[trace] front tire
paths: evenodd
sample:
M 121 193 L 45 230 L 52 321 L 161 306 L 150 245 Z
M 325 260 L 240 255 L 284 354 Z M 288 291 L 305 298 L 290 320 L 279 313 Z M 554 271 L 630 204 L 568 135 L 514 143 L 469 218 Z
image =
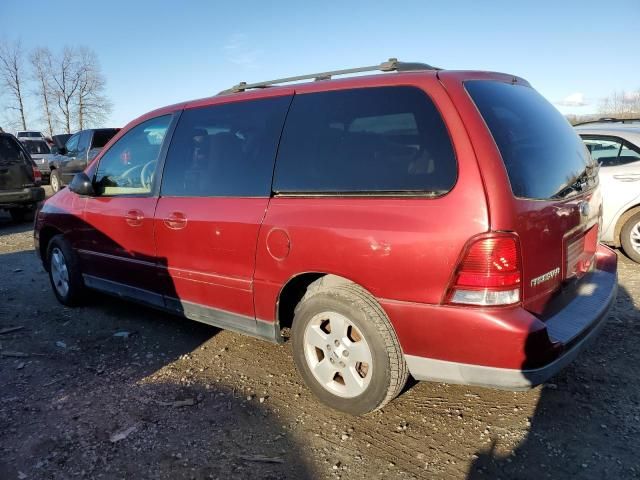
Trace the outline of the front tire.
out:
M 54 170 L 51 170 L 49 182 L 52 190 L 55 194 L 56 193 L 62 188 L 61 180 L 58 172 L 57 169 L 52 169 Z
M 404 386 L 408 377 L 408 369 L 395 333 L 385 313 L 373 297 L 357 285 L 350 283 L 326 286 L 321 278 L 309 286 L 305 295 L 296 308 L 292 331 L 293 356 L 297 367 L 306 384 L 321 401 L 332 408 L 354 415 L 361 415 L 381 408 L 398 395 Z
M 77 257 L 63 235 L 56 235 L 50 240 L 47 250 L 47 269 L 49 274 L 49 278 L 54 292 L 59 302 L 67 306 L 75 306 L 79 304 L 85 289 L 81 274 Z
M 627 256 L 636 262 L 640 263 L 640 212 L 635 214 L 628 219 L 621 229 L 621 242 L 623 250 Z

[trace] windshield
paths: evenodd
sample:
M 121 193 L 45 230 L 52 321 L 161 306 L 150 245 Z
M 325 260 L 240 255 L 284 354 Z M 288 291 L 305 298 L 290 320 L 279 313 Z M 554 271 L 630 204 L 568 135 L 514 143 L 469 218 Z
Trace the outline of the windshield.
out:
M 26 150 L 32 155 L 37 154 L 50 154 L 50 149 L 48 145 L 45 141 L 24 141 L 23 144 Z
M 18 132 L 18 137 L 27 138 L 41 138 L 42 136 L 40 132 L 34 131 L 21 131 L 23 132 Z
M 531 87 L 495 81 L 476 80 L 465 82 L 465 87 L 484 119 L 500 152 L 507 171 L 514 195 L 521 198 L 540 199 L 565 198 L 589 188 L 597 183 L 597 169 L 581 139 L 560 112 Z

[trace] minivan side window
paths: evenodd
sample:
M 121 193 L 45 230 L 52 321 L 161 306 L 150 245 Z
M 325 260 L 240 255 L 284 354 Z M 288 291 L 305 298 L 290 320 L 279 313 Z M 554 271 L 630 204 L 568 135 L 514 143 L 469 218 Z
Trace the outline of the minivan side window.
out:
M 432 101 L 422 90 L 414 87 L 402 86 L 353 89 L 296 95 L 288 115 L 277 158 L 273 189 L 277 194 L 383 194 L 387 193 L 424 194 L 444 194 L 452 188 L 457 178 L 457 165 L 451 141 L 442 118 Z
M 99 194 L 109 196 L 140 194 L 146 194 L 150 193 L 160 151 L 168 128 L 172 119 L 172 115 L 164 115 L 146 121 L 131 129 L 114 144 L 109 149 L 100 159 L 95 176 L 95 184 Z
M 285 116 L 291 100 L 290 95 L 256 100 L 242 101 L 184 110 L 178 123 L 168 151 L 164 169 L 161 190 L 161 196 L 195 196 L 256 197 L 269 196 L 271 192 L 271 182 L 276 152 Z

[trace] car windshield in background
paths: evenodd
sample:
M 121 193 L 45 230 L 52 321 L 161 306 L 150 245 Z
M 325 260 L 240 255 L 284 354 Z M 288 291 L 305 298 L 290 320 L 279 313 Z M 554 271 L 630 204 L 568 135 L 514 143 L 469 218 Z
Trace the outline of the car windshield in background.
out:
M 105 129 L 101 130 L 97 130 L 94 132 L 94 136 L 91 148 L 102 148 L 115 136 L 119 129 Z
M 27 138 L 41 138 L 41 134 L 39 132 L 35 132 L 28 131 L 24 132 L 18 132 L 18 137 Z
M 25 148 L 31 155 L 42 154 L 50 154 L 50 149 L 48 145 L 45 141 L 34 141 L 33 140 L 22 142 Z
M 527 86 L 496 81 L 475 80 L 465 82 L 465 87 L 484 119 L 500 152 L 506 168 L 514 195 L 521 198 L 540 199 L 563 198 L 581 191 L 597 183 L 595 164 L 591 159 L 581 139 L 562 115 L 534 89 Z

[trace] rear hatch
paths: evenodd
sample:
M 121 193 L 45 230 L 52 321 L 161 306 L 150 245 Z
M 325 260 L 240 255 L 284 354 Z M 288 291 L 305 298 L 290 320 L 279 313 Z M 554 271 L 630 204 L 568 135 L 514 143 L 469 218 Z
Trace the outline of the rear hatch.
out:
M 28 156 L 26 152 L 21 146 L 18 140 L 10 135 L 0 135 L 0 191 L 20 190 L 26 187 L 34 186 L 34 176 L 32 160 Z
M 553 308 L 554 298 L 564 291 L 565 287 L 584 276 L 593 266 L 598 237 L 598 227 L 602 209 L 598 181 L 597 165 L 593 162 L 580 138 L 560 112 L 524 81 L 511 77 L 506 81 L 502 79 L 478 79 L 463 81 L 464 88 L 480 114 L 490 133 L 500 159 L 492 164 L 485 162 L 482 175 L 487 177 L 487 196 L 497 195 L 490 201 L 492 229 L 514 231 L 520 239 L 522 266 L 522 300 L 525 308 L 542 316 Z M 506 177 L 503 185 L 497 185 L 497 175 L 486 174 L 486 164 Z M 510 187 L 510 193 L 503 192 Z

